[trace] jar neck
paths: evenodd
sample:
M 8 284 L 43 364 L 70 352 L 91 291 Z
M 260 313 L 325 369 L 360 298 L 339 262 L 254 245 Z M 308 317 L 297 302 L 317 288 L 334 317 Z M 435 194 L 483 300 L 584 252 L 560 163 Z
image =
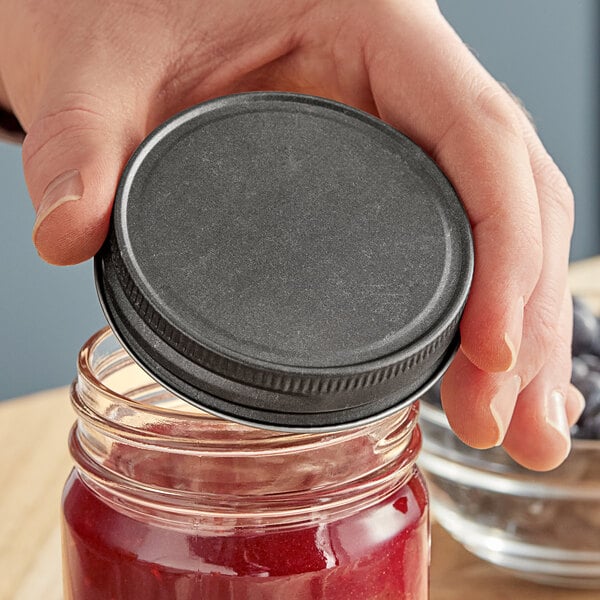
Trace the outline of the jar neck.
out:
M 220 530 L 225 524 L 286 525 L 336 515 L 375 503 L 394 491 L 412 476 L 420 444 L 416 406 L 412 405 L 377 422 L 341 432 L 306 434 L 285 433 L 249 427 L 204 413 L 173 396 L 137 367 L 109 332 L 105 329 L 90 339 L 80 353 L 77 378 L 72 387 L 72 401 L 78 417 L 70 438 L 71 451 L 83 480 L 99 495 L 123 509 L 152 515 L 158 519 L 179 520 L 202 519 L 203 527 L 212 524 Z

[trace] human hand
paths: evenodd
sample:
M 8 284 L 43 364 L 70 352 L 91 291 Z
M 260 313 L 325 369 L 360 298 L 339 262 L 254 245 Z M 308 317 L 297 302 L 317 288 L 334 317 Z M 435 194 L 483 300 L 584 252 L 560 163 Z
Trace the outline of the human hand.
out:
M 48 0 L 42 1 L 0 0 L 0 104 L 12 109 L 28 133 L 22 148 L 25 176 L 37 215 L 33 240 L 43 259 L 55 264 L 72 264 L 93 256 L 105 238 L 118 179 L 130 154 L 151 130 L 174 113 L 206 99 L 230 93 L 262 89 L 295 91 L 332 98 L 375 114 L 412 138 L 435 159 L 460 194 L 473 228 L 476 260 L 472 290 L 461 324 L 462 345 L 441 386 L 444 406 L 452 427 L 465 442 L 483 448 L 501 444 L 519 462 L 534 469 L 549 469 L 562 461 L 570 449 L 569 426 L 582 410 L 582 396 L 569 384 L 571 307 L 567 286 L 568 249 L 573 222 L 573 201 L 567 183 L 544 149 L 519 105 L 479 64 L 443 18 L 433 0 L 287 0 L 208 0 L 201 2 L 150 0 Z

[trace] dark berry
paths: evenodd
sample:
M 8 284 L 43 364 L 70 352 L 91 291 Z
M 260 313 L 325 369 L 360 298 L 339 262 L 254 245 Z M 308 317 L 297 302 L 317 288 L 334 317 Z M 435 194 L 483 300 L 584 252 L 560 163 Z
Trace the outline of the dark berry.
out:
M 577 355 L 594 353 L 594 349 L 600 344 L 600 323 L 589 307 L 579 298 L 573 296 L 573 324 L 572 355 Z
M 578 358 L 587 366 L 589 371 L 594 371 L 592 372 L 600 373 L 600 356 L 593 354 L 581 354 Z
M 595 339 L 592 343 L 591 351 L 594 355 L 599 356 L 600 356 L 600 335 L 597 335 Z M 600 332 L 600 317 L 597 317 L 597 328 Z
M 585 401 L 585 406 L 583 412 L 571 431 L 571 435 L 576 438 L 583 439 L 600 439 L 600 373 L 593 371 L 589 371 L 586 376 L 574 383 L 584 397 Z
M 586 378 L 590 370 L 588 365 L 585 361 L 578 357 L 572 357 L 572 365 L 571 382 L 578 388 L 578 384 Z
M 586 402 L 591 399 L 591 397 L 600 392 L 600 374 L 593 371 L 589 371 L 585 377 L 580 380 L 576 386 L 585 398 Z
M 586 419 L 585 423 L 575 425 L 572 430 L 572 436 L 581 439 L 600 440 L 600 412 L 591 418 Z

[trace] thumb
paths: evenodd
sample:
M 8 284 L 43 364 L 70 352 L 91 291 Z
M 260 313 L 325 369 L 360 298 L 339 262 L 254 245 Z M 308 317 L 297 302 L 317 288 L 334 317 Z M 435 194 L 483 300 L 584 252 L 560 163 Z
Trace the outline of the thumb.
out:
M 107 234 L 112 204 L 119 177 L 129 156 L 144 135 L 132 132 L 133 122 L 122 108 L 123 102 L 108 91 L 101 94 L 57 92 L 46 96 L 26 135 L 23 145 L 23 161 L 25 178 L 36 214 L 32 237 L 40 257 L 51 264 L 66 265 L 81 262 L 93 256 L 101 246 Z

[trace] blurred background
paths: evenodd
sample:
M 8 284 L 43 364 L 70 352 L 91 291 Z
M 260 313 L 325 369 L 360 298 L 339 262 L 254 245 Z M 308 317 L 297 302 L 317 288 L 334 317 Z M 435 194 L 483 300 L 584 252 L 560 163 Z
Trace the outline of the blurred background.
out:
M 600 217 L 598 153 L 600 138 L 600 67 L 599 63 L 600 3 L 594 0 L 441 0 L 440 7 L 450 22 L 488 70 L 520 97 L 533 116 L 543 142 L 569 180 L 576 198 L 576 222 L 571 257 L 575 260 L 600 253 Z M 105 323 L 95 295 L 91 262 L 74 267 L 60 268 L 47 265 L 38 258 L 30 239 L 34 216 L 21 172 L 20 147 L 0 143 L 0 193 L 3 213 L 0 223 L 0 400 L 44 389 L 68 384 L 74 376 L 77 351 L 86 339 Z

